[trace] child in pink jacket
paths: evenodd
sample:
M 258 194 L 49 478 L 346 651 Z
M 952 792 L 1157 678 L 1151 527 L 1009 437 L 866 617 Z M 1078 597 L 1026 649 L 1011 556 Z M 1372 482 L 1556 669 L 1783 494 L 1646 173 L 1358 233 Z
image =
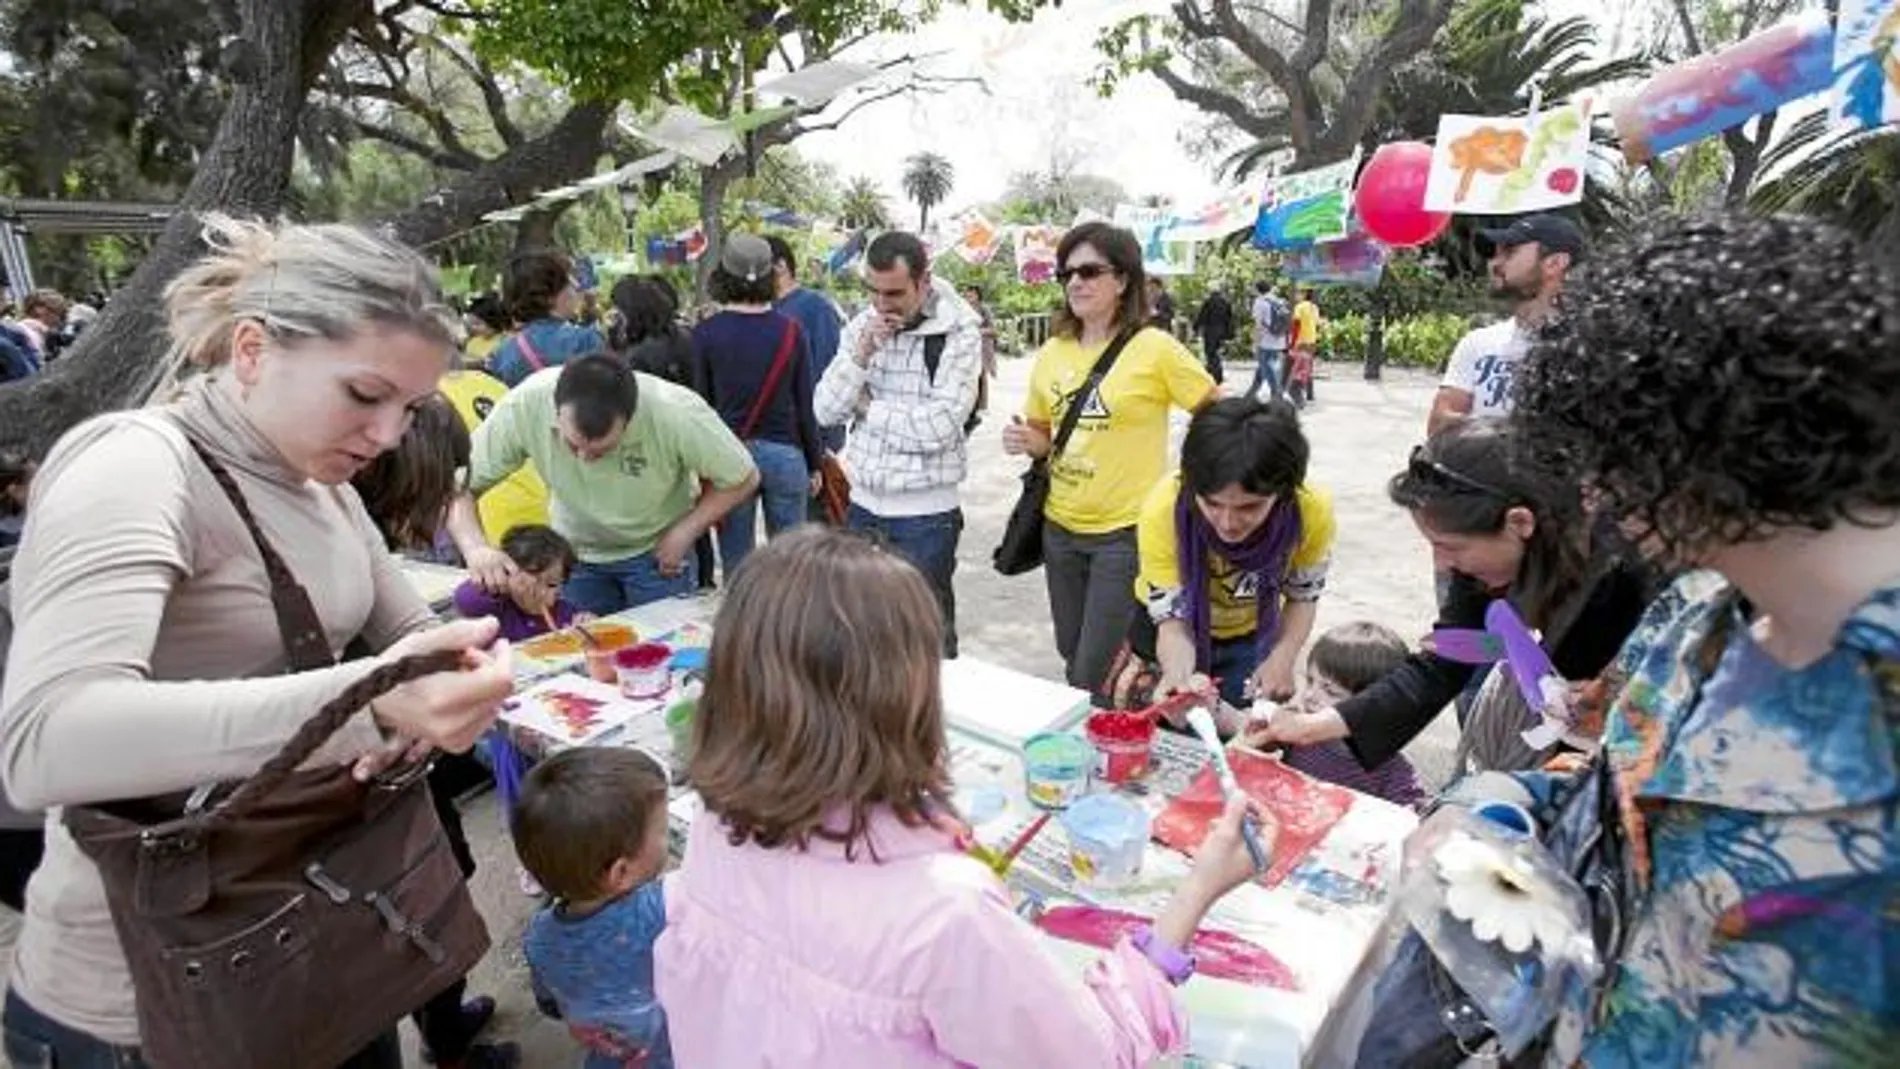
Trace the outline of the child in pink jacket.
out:
M 1238 829 L 1244 808 L 1236 802 L 1217 823 L 1193 871 L 1143 938 L 1123 942 L 1080 975 L 1049 954 L 1038 932 L 1016 915 L 997 876 L 963 851 L 967 832 L 952 810 L 940 688 L 940 613 L 927 581 L 904 560 L 856 536 L 812 526 L 772 539 L 738 574 L 717 616 L 707 688 L 698 706 L 689 775 L 707 807 L 693 824 L 683 866 L 667 883 L 667 926 L 656 945 L 656 984 L 679 1065 L 723 1067 L 873 1066 L 884 1069 L 980 1064 L 984 1069 L 1141 1066 L 1185 1048 L 1187 1023 L 1168 978 L 1210 903 L 1253 875 Z

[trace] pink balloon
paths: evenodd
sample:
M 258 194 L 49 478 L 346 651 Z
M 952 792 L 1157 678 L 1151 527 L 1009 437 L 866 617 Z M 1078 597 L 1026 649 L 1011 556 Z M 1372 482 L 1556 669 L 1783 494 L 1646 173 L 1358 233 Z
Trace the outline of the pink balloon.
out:
M 1444 232 L 1451 220 L 1450 213 L 1426 211 L 1423 205 L 1430 172 L 1432 149 L 1427 143 L 1411 141 L 1386 144 L 1377 149 L 1361 172 L 1354 195 L 1355 208 L 1366 232 L 1392 247 L 1412 247 L 1431 241 Z

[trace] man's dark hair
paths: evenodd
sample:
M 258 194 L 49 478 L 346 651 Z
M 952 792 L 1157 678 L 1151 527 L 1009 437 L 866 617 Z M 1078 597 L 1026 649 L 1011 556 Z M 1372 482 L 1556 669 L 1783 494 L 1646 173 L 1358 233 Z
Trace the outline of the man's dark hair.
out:
M 574 428 L 589 441 L 601 439 L 611 432 L 616 421 L 631 420 L 637 406 L 638 388 L 633 372 L 616 357 L 603 354 L 594 354 L 570 361 L 561 367 L 554 394 L 556 410 L 572 405 Z
M 781 235 L 769 234 L 763 237 L 770 248 L 774 263 L 784 265 L 789 275 L 795 280 L 798 276 L 798 258 L 786 240 Z
M 571 572 L 578 560 L 576 552 L 568 540 L 550 527 L 538 524 L 525 524 L 510 528 L 503 536 L 499 548 L 519 568 L 527 572 L 538 573 L 557 563 L 567 572 Z
M 1246 493 L 1285 499 L 1304 483 L 1311 451 L 1292 404 L 1283 400 L 1264 402 L 1249 396 L 1219 399 L 1201 410 L 1192 418 L 1182 445 L 1181 460 L 1184 488 L 1197 496 L 1207 496 L 1238 484 Z
M 1254 282 L 1253 288 L 1256 293 L 1262 295 L 1268 294 L 1271 290 L 1271 283 L 1265 279 L 1259 279 Z
M 714 301 L 724 304 L 730 303 L 745 304 L 770 304 L 776 297 L 775 283 L 771 274 L 765 274 L 755 279 L 748 280 L 725 270 L 723 266 L 715 265 L 708 281 L 708 294 Z
M 913 281 L 921 280 L 929 266 L 928 253 L 921 239 L 911 233 L 900 231 L 887 231 L 873 240 L 866 251 L 866 261 L 873 270 L 884 271 L 892 269 L 900 259 L 904 262 Z
M 565 253 L 555 249 L 537 249 L 517 253 L 507 261 L 503 275 L 503 297 L 509 312 L 518 323 L 525 324 L 551 315 L 558 297 L 572 282 L 572 261 Z

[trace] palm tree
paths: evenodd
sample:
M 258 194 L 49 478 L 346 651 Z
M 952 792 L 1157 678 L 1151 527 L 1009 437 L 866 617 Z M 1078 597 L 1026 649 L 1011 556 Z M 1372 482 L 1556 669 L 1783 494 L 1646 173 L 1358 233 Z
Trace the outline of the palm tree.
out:
M 860 176 L 852 179 L 843 192 L 840 203 L 841 222 L 849 230 L 889 228 L 890 223 L 887 203 L 883 193 L 871 178 Z
M 903 190 L 920 208 L 919 232 L 927 230 L 929 210 L 946 199 L 954 184 L 954 168 L 948 160 L 936 153 L 920 152 L 907 159 L 902 180 Z
M 1784 212 L 1811 215 L 1829 220 L 1867 238 L 1871 248 L 1893 250 L 1900 241 L 1900 130 L 1890 127 L 1871 130 L 1841 130 L 1831 127 L 1826 111 L 1803 116 L 1764 156 L 1760 173 L 1765 176 L 1752 190 L 1747 203 L 1752 210 L 1765 213 Z

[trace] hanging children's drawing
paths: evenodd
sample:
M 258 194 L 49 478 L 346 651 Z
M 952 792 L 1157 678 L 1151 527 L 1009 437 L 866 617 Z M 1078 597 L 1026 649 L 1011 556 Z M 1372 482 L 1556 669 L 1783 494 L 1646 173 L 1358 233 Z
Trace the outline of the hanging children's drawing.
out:
M 1425 198 L 1427 210 L 1463 214 L 1512 214 L 1543 211 L 1581 201 L 1588 147 L 1590 102 L 1586 99 L 1544 109 L 1535 115 L 1503 118 L 1445 114 L 1440 121 Z
M 1253 242 L 1259 248 L 1294 249 L 1340 240 L 1348 237 L 1352 187 L 1359 168 L 1360 153 L 1356 148 L 1351 157 L 1339 162 L 1267 180 L 1262 191 L 1260 212 L 1256 221 Z
M 1900 121 L 1900 0 L 1842 0 L 1834 41 L 1835 93 L 1834 120 L 1856 128 L 1869 128 Z

